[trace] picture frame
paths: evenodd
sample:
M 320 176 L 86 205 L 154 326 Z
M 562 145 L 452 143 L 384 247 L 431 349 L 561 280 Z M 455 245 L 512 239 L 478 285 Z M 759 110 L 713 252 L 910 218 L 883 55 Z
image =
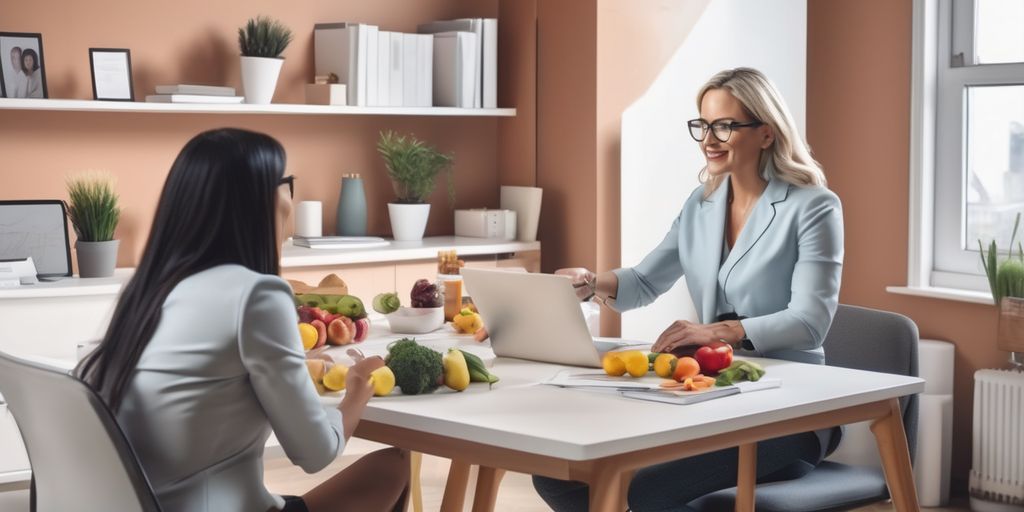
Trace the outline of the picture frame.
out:
M 0 94 L 6 98 L 28 98 L 43 99 L 48 97 L 45 68 L 46 61 L 44 56 L 42 37 L 41 33 L 0 32 Z
M 134 101 L 134 93 L 130 50 L 121 48 L 89 48 L 89 57 L 93 96 L 94 100 L 115 101 Z

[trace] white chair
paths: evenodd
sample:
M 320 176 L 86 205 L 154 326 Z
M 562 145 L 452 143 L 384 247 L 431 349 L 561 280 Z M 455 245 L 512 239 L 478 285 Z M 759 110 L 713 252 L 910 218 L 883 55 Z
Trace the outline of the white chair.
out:
M 33 471 L 30 511 L 35 512 L 61 512 L 73 510 L 80 512 L 161 512 L 159 504 L 133 450 L 109 409 L 94 391 L 66 371 L 17 358 L 0 351 L 0 390 L 19 427 Z

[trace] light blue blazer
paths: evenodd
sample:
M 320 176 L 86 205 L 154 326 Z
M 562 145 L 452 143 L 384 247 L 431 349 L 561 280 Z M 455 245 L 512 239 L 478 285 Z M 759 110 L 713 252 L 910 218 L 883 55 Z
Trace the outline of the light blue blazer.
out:
M 843 257 L 843 227 L 841 203 L 836 195 L 825 187 L 792 185 L 772 176 L 725 261 L 721 260 L 730 180 L 726 179 L 707 199 L 703 199 L 703 186 L 697 188 L 690 196 L 663 241 L 635 267 L 617 269 L 618 289 L 612 307 L 620 312 L 650 304 L 683 275 L 702 323 L 715 322 L 719 311 L 718 292 L 720 282 L 724 283 L 724 298 L 743 319 L 742 324 L 755 349 L 752 355 L 822 364 L 825 356 L 821 346 L 837 307 Z

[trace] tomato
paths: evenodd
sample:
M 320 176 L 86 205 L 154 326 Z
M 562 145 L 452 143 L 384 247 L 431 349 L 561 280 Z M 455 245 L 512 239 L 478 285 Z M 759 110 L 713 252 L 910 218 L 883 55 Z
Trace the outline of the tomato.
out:
M 700 366 L 702 373 L 707 374 L 713 374 L 729 367 L 733 359 L 733 350 L 731 346 L 723 342 L 713 342 L 708 345 L 700 347 L 695 353 L 694 356 Z

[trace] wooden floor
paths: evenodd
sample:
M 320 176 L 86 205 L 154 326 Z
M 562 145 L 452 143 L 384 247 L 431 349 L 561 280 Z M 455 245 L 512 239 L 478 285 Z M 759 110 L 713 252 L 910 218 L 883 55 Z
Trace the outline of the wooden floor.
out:
M 313 475 L 307 475 L 299 468 L 293 465 L 283 456 L 265 458 L 265 483 L 269 491 L 280 494 L 300 495 L 342 469 L 360 456 L 383 446 L 353 438 L 345 449 L 345 453 L 326 469 Z M 496 512 L 541 512 L 550 510 L 535 492 L 529 476 L 517 473 L 508 473 L 503 480 L 498 496 Z M 440 506 L 449 465 L 449 460 L 424 455 L 421 476 L 424 511 L 429 512 L 437 511 Z M 856 509 L 861 512 L 886 512 L 895 510 L 890 503 L 883 502 Z M 957 512 L 969 510 L 965 502 L 944 508 L 931 508 L 926 510 L 938 512 Z M 470 510 L 473 486 L 470 484 L 470 494 L 467 498 L 466 511 Z

